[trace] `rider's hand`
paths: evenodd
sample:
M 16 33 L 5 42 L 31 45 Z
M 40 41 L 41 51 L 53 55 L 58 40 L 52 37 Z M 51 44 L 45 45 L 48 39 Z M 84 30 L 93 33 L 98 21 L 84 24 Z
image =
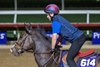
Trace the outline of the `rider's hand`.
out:
M 61 50 L 59 49 L 63 47 L 61 45 L 57 45 L 54 47 L 58 50 Z
M 56 48 L 55 49 L 51 49 L 50 52 L 51 53 L 55 53 L 59 50 Z
M 50 53 L 55 53 L 53 52 L 57 53 L 56 52 L 61 50 L 59 49 L 63 46 L 59 45 L 56 45 L 55 48 L 50 50 Z
M 50 53 L 54 53 L 54 49 L 52 49 L 51 48 Z

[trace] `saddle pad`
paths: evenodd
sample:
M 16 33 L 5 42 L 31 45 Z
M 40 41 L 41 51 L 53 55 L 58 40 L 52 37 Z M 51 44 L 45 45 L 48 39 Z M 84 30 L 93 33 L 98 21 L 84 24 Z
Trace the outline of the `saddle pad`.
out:
M 87 56 L 83 57 L 80 57 L 78 61 L 77 62 L 78 67 L 96 67 L 96 63 L 98 55 L 98 53 L 94 53 Z
M 78 56 L 80 57 L 84 57 L 94 53 L 96 51 L 94 50 L 90 50 L 86 52 L 79 52 Z

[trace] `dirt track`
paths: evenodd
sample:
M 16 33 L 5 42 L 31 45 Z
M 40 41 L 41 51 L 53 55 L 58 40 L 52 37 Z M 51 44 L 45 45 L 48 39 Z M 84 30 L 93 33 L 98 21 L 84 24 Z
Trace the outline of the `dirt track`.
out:
M 23 55 L 18 57 L 13 56 L 8 49 L 0 49 L 0 67 L 37 67 L 36 62 L 35 64 L 34 58 L 32 53 L 23 53 Z
M 34 59 L 34 57 L 32 53 L 30 53 L 26 52 L 22 54 L 22 56 L 17 57 L 12 55 L 9 50 L 10 49 L 0 49 L 0 67 L 38 67 Z M 100 53 L 100 49 L 95 50 Z M 83 51 L 87 51 L 86 48 L 85 50 L 81 50 Z

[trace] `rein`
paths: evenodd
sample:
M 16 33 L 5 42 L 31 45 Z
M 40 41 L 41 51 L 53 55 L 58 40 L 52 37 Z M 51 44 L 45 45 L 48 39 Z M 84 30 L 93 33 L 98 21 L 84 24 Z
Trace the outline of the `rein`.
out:
M 24 42 L 28 35 L 26 36 L 25 37 L 22 41 L 23 42 L 19 43 L 16 41 L 14 46 L 17 48 L 19 53 L 22 53 L 20 52 L 25 50 L 22 48 L 24 44 L 22 45 L 19 44 L 25 43 Z
M 34 52 L 34 54 L 50 54 L 50 51 L 45 51 L 47 52 Z
M 58 62 L 57 61 L 55 57 L 54 58 L 55 54 L 54 51 L 50 57 L 43 66 L 43 67 L 47 67 L 47 65 L 52 58 L 53 58 L 54 61 L 58 66 L 61 60 L 61 57 L 62 51 L 60 51 L 60 54 Z
M 53 58 L 54 62 L 58 65 L 59 65 L 61 58 L 61 52 L 60 55 L 58 62 L 57 61 L 54 56 L 55 56 L 55 55 L 54 51 L 50 57 L 43 66 L 43 67 L 47 67 L 47 65 L 52 58 Z M 45 51 L 47 52 L 34 52 L 34 54 L 50 54 L 50 51 Z

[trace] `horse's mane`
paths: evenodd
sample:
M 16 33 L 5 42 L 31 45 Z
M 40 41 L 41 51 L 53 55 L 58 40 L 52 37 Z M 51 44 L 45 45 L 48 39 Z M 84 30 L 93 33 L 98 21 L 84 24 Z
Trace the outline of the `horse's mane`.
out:
M 36 27 L 38 28 L 35 28 L 35 31 L 42 35 L 47 41 L 48 39 L 50 43 L 51 42 L 51 38 L 46 35 L 47 34 L 44 28 L 40 27 Z

